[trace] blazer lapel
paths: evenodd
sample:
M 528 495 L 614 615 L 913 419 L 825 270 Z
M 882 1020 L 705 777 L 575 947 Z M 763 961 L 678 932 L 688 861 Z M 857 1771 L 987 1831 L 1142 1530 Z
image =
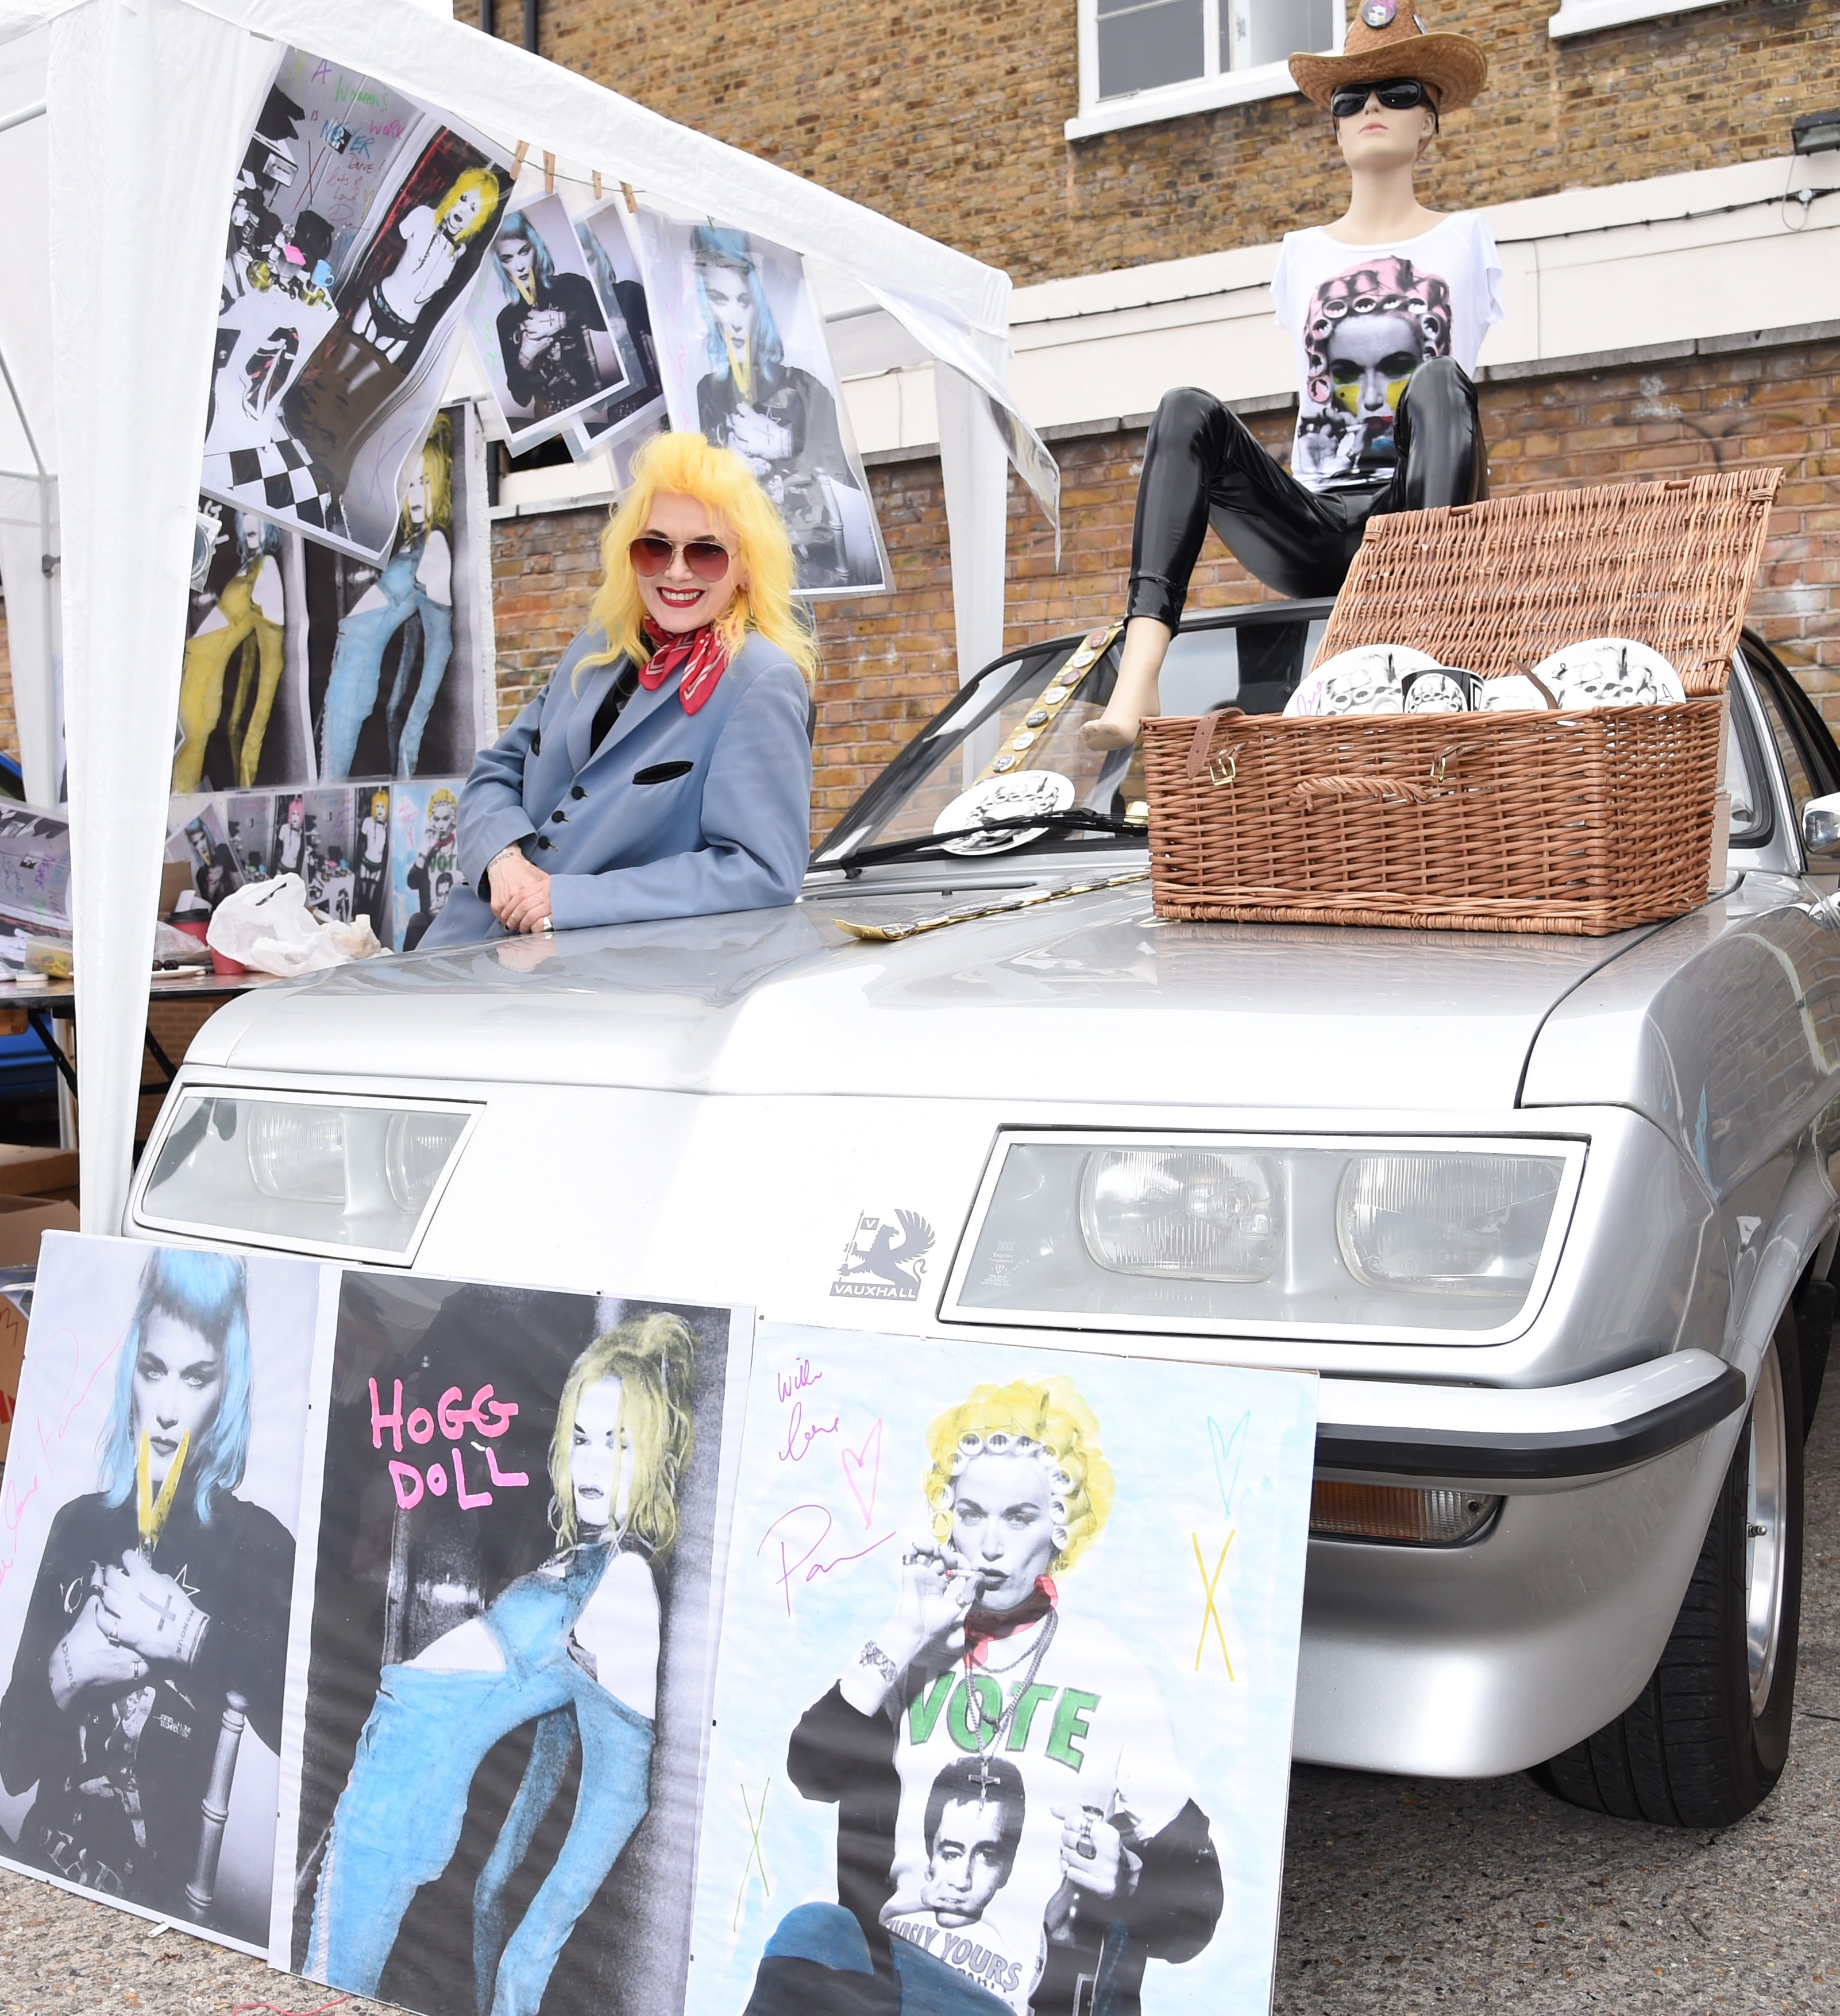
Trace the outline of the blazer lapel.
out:
M 674 675 L 651 691 L 639 685 L 624 706 L 613 729 L 600 746 L 602 751 L 612 750 L 640 724 L 666 705 L 677 708 L 679 677 Z M 583 729 L 583 751 L 581 761 L 574 765 L 576 773 L 598 752 L 587 745 L 588 727 Z M 590 718 L 590 728 L 592 708 L 583 709 Z
M 596 711 L 624 663 L 622 657 L 593 667 L 582 677 L 578 689 L 573 693 L 573 709 L 567 722 L 564 736 L 571 776 L 579 773 L 592 753 L 590 736 Z

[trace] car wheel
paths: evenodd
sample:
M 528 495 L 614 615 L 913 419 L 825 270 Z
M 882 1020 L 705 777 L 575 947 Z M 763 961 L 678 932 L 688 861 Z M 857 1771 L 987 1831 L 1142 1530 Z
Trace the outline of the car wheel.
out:
M 1686 1827 L 1728 1827 L 1754 1809 L 1774 1787 L 1788 1755 L 1797 1659 L 1802 1543 L 1802 1443 L 1799 1349 L 1793 1320 L 1784 1320 L 1763 1360 L 1749 1416 L 1724 1480 L 1691 1581 L 1660 1662 L 1637 1701 L 1610 1724 L 1532 1773 L 1547 1789 L 1572 1804 L 1625 1819 Z

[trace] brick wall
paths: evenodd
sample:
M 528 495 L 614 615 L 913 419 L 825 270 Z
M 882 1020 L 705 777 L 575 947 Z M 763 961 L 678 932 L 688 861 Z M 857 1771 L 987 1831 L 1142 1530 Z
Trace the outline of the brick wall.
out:
M 668 116 L 780 164 L 1007 270 L 1020 282 L 1270 240 L 1299 222 L 1339 211 L 1346 182 L 1323 113 L 1291 94 L 1069 143 L 1061 123 L 1078 110 L 1075 0 L 923 0 L 899 9 L 880 0 L 774 0 L 774 5 L 712 9 L 693 0 L 659 0 L 639 10 L 598 0 L 544 0 L 542 52 Z M 1745 0 L 1554 43 L 1546 29 L 1557 0 L 1427 0 L 1428 26 L 1475 34 L 1491 55 L 1493 86 L 1475 109 L 1453 115 L 1421 184 L 1427 203 L 1449 209 L 1762 158 L 1786 152 L 1791 117 L 1840 102 L 1840 12 L 1827 0 Z M 506 6 L 499 19 L 515 39 L 519 11 Z
M 1501 376 L 1482 388 L 1496 492 L 1661 476 L 1769 459 L 1788 466 L 1752 615 L 1840 729 L 1840 342 L 1606 368 L 1559 378 Z M 956 668 L 945 527 L 937 460 L 913 459 L 871 468 L 871 481 L 894 567 L 895 594 L 823 604 L 814 830 L 820 834 L 954 689 Z M 1018 484 L 1011 484 L 1006 635 L 1010 646 L 1111 621 L 1122 610 L 1143 434 L 1131 428 L 1057 441 L 1063 478 L 1064 563 L 1055 571 L 1051 532 Z M 507 718 L 548 670 L 585 613 L 593 585 L 593 545 L 603 514 L 593 509 L 500 524 L 495 552 L 502 718 Z M 1210 538 L 1194 579 L 1194 606 L 1222 607 L 1262 599 L 1266 592 Z M 1286 445 L 1291 414 L 1258 416 L 1250 424 L 1268 448 Z

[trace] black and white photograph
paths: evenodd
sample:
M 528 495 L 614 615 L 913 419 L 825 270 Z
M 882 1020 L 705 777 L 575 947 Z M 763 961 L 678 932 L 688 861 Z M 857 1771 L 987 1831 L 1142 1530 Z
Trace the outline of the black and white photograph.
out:
M 324 782 L 466 773 L 481 741 L 492 653 L 484 440 L 474 408 L 463 401 L 439 412 L 408 473 L 393 549 L 382 566 L 318 546 L 305 554 L 307 700 L 318 764 L 295 775 Z
M 310 905 L 337 922 L 349 922 L 353 916 L 355 888 L 355 810 L 351 787 L 320 788 L 304 794 L 303 866 L 300 868 Z
M 745 459 L 780 511 L 796 556 L 799 592 L 813 597 L 883 591 L 892 585 L 889 564 L 817 310 L 800 256 L 770 241 L 712 222 L 682 222 L 640 205 L 638 226 L 654 338 L 673 428 L 699 432 Z
M 312 751 L 303 700 L 306 621 L 302 542 L 271 519 L 200 496 L 195 524 L 187 639 L 184 650 L 171 790 L 175 794 L 243 790 L 311 775 Z
M 635 388 L 628 357 L 614 342 L 585 252 L 561 196 L 550 193 L 522 199 L 501 215 L 493 234 L 485 275 L 471 295 L 466 314 L 474 344 L 515 452 L 556 434 L 569 419 Z
M 244 883 L 268 880 L 275 876 L 277 808 L 275 795 L 269 791 L 230 794 L 225 801 L 223 816 L 225 833 L 232 855 Z
M 614 344 L 627 371 L 628 383 L 624 391 L 576 416 L 567 430 L 571 451 L 580 460 L 607 450 L 636 445 L 657 430 L 666 411 L 649 309 L 632 228 L 632 214 L 623 196 L 602 203 L 575 221 L 577 234 L 593 277 Z
M 70 927 L 69 822 L 57 814 L 23 805 L 0 806 L 0 919 L 67 933 Z
M 299 1775 L 292 1967 L 332 1987 L 441 2016 L 503 2010 L 645 2016 L 680 2007 L 687 1960 L 701 1751 L 708 1712 L 722 1480 L 738 1423 L 751 1323 L 748 1312 L 348 1271 L 344 1276 L 332 1363 Z
M 211 909 L 243 884 L 245 877 L 231 845 L 219 800 L 189 800 L 186 817 L 168 836 L 167 859 L 184 864 L 190 872 L 193 891 Z
M 54 1233 L 44 1240 L 0 1517 L 0 1859 L 13 1867 L 258 1953 L 268 1946 L 293 1562 L 320 1270 L 312 1263 Z
M 229 224 L 203 488 L 219 501 L 277 520 L 311 539 L 381 563 L 395 543 L 405 471 L 427 438 L 459 335 L 463 301 L 489 252 L 512 183 L 510 158 L 499 148 L 391 85 L 292 48 L 283 52 L 236 178 Z

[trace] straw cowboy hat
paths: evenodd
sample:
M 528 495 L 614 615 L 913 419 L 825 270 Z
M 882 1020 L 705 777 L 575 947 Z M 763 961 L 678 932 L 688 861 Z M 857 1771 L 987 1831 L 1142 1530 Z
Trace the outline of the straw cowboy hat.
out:
M 1487 60 L 1480 46 L 1468 37 L 1446 33 L 1427 34 L 1408 0 L 1363 0 L 1346 33 L 1343 54 L 1336 57 L 1298 52 L 1288 59 L 1291 74 L 1299 89 L 1316 103 L 1327 107 L 1333 92 L 1340 87 L 1399 77 L 1415 78 L 1433 90 L 1440 113 L 1467 106 L 1480 93 L 1487 78 Z

